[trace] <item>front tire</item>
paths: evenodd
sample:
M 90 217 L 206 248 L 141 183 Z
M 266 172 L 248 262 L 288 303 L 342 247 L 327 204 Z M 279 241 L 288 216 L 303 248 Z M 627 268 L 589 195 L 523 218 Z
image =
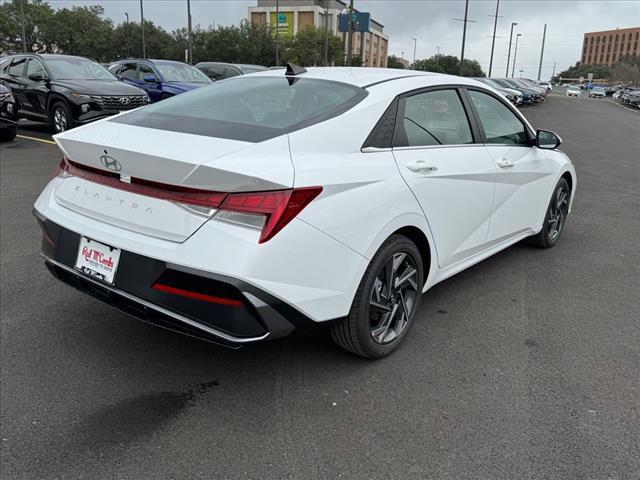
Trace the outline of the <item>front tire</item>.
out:
M 0 134 L 0 141 L 10 141 L 14 140 L 17 134 L 17 129 L 12 129 L 14 130 L 1 131 Z
M 52 130 L 55 134 L 63 132 L 73 128 L 73 118 L 70 110 L 67 104 L 61 100 L 52 105 L 50 113 L 50 123 Z
M 334 325 L 331 332 L 333 340 L 342 348 L 357 355 L 371 359 L 381 358 L 391 353 L 402 343 L 414 321 L 421 300 L 424 277 L 422 257 L 416 245 L 409 239 L 401 235 L 392 235 L 380 248 L 370 263 L 357 290 L 351 309 L 346 319 Z
M 551 248 L 557 243 L 561 235 L 567 220 L 571 191 L 567 182 L 563 177 L 558 182 L 555 188 L 546 213 L 542 229 L 538 234 L 530 238 L 530 243 L 540 248 Z

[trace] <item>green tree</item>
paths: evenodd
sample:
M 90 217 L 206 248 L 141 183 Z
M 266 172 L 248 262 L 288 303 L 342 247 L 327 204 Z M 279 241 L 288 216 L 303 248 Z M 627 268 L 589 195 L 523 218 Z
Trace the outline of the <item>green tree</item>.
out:
M 574 65 L 556 75 L 552 80 L 557 81 L 559 77 L 566 78 L 578 78 L 582 77 L 587 78 L 588 74 L 593 73 L 593 78 L 609 78 L 611 74 L 611 68 L 607 65 L 598 65 L 582 64 L 578 62 Z
M 142 58 L 142 33 L 141 24 L 131 22 L 129 23 L 121 23 L 115 28 L 112 34 L 112 42 L 113 48 L 110 60 L 125 58 Z M 170 34 L 160 27 L 156 26 L 152 21 L 145 20 L 145 49 L 147 58 L 167 59 L 184 60 L 184 48 L 180 56 L 174 57 L 175 52 L 174 47 L 175 42 L 171 34 Z
M 405 65 L 401 62 L 399 60 L 395 55 L 392 55 L 388 57 L 387 64 L 387 68 L 405 69 Z
M 41 0 L 24 1 L 25 32 L 27 51 L 43 52 L 51 51 L 46 33 L 47 27 L 53 18 L 54 11 L 48 4 Z M 22 41 L 22 27 L 20 11 L 20 0 L 0 1 L 0 52 L 22 52 L 23 48 Z
M 69 9 L 65 8 L 57 10 L 45 27 L 46 36 L 60 53 L 89 57 L 102 62 L 110 61 L 113 57 L 112 39 L 113 27 L 111 20 L 101 18 L 104 12 L 102 6 L 82 6 Z
M 324 64 L 324 54 L 326 35 L 326 31 L 322 28 L 308 27 L 303 30 L 298 32 L 284 49 L 282 57 L 285 62 L 291 62 L 301 66 L 318 66 Z M 342 65 L 344 62 L 344 53 L 342 41 L 338 36 L 329 33 L 328 50 L 328 60 L 329 64 Z M 356 66 L 358 58 L 354 56 L 351 63 Z
M 458 57 L 450 55 L 435 55 L 430 58 L 416 61 L 414 69 L 419 70 L 469 77 L 484 77 L 485 75 L 480 65 L 476 60 L 466 59 L 460 64 Z

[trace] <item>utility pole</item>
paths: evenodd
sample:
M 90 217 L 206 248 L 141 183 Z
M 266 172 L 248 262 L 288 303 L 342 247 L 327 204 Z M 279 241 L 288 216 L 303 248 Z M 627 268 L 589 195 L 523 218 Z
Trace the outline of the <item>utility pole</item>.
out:
M 130 33 L 129 22 L 129 15 L 127 12 L 123 12 L 125 13 L 126 21 L 126 27 L 125 31 L 126 35 L 126 53 L 128 58 L 130 57 L 129 38 Z
M 436 68 L 437 70 L 439 60 L 440 52 L 440 47 L 436 45 L 437 50 L 436 59 Z
M 20 9 L 22 28 L 22 35 L 23 53 L 27 53 L 26 40 L 26 29 L 25 25 L 24 4 L 24 0 L 20 0 Z
M 537 80 L 540 81 L 541 76 L 541 72 L 543 59 L 544 51 L 546 36 L 547 24 L 545 24 L 544 27 L 542 44 L 540 58 L 539 67 Z
M 499 5 L 499 0 L 497 0 L 496 5 L 496 11 L 494 17 L 494 27 L 492 39 L 492 44 L 491 48 L 490 61 L 488 76 L 489 77 L 491 77 L 492 71 L 492 65 L 494 53 L 495 40 L 496 38 L 497 23 L 499 16 L 498 17 Z
M 276 56 L 276 66 L 280 66 L 279 59 L 279 6 L 279 0 L 276 0 L 276 13 L 275 18 L 276 22 L 275 31 Z
M 140 0 L 141 25 L 142 31 L 142 57 L 146 59 L 146 54 L 145 35 L 144 21 L 143 4 L 143 0 Z
M 521 35 L 522 37 L 522 34 L 517 34 L 516 37 L 515 48 L 514 53 L 514 57 L 513 61 L 511 78 L 514 78 L 514 74 L 516 63 L 517 56 L 518 40 Z
M 328 67 L 328 56 L 329 34 L 329 0 L 326 0 L 325 19 L 325 33 L 324 56 L 324 65 Z
M 511 31 L 510 35 L 509 46 L 507 62 L 505 77 L 508 78 L 509 74 L 509 69 L 510 57 L 512 41 L 513 33 L 514 26 L 517 26 L 519 24 L 516 22 L 512 22 L 511 27 Z
M 189 64 L 193 64 L 192 50 L 193 48 L 192 37 L 192 21 L 190 5 L 190 0 L 187 0 L 188 25 L 188 62 Z
M 460 60 L 460 69 L 459 74 L 462 69 L 464 59 L 464 55 L 466 39 L 466 33 L 467 23 L 475 23 L 475 20 L 468 20 L 468 14 L 469 0 L 465 0 L 465 10 L 464 19 L 459 19 L 455 18 L 454 20 L 463 22 L 463 33 L 461 53 Z
M 347 45 L 347 66 L 351 67 L 352 63 L 352 45 L 353 23 L 353 0 L 350 0 L 350 3 L 348 15 L 348 22 Z
M 414 42 L 413 57 L 413 61 L 412 68 L 415 69 L 416 58 L 416 54 L 417 40 L 415 37 L 410 37 L 412 38 Z
M 553 69 L 552 78 L 555 77 L 556 62 L 554 62 Z

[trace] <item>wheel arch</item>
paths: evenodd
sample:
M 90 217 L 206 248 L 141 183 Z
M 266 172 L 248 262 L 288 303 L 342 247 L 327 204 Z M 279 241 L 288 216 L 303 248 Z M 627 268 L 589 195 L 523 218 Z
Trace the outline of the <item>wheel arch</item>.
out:
M 424 275 L 423 284 L 426 285 L 430 273 L 432 269 L 431 264 L 432 255 L 431 251 L 431 247 L 428 239 L 424 232 L 419 228 L 415 226 L 406 226 L 400 228 L 392 233 L 392 235 L 401 235 L 412 241 L 418 249 L 421 255 Z
M 50 111 L 54 103 L 60 101 L 64 102 L 68 105 L 70 105 L 68 101 L 64 96 L 64 95 L 57 93 L 50 93 L 50 94 L 47 100 L 46 105 L 47 114 L 50 115 L 51 113 Z

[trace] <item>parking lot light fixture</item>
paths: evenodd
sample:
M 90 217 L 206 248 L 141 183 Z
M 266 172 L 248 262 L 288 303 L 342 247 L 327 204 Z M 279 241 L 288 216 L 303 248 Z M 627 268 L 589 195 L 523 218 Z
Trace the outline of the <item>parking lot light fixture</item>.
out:
M 514 56 L 512 68 L 511 78 L 515 77 L 514 76 L 516 63 L 517 57 L 518 40 L 521 35 L 522 37 L 522 34 L 517 34 L 516 37 L 515 47 L 514 50 Z
M 509 71 L 510 57 L 511 49 L 513 33 L 514 26 L 516 26 L 519 24 L 516 22 L 512 22 L 510 36 L 508 53 L 506 71 L 505 76 L 507 79 L 509 75 Z

